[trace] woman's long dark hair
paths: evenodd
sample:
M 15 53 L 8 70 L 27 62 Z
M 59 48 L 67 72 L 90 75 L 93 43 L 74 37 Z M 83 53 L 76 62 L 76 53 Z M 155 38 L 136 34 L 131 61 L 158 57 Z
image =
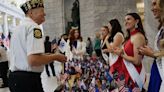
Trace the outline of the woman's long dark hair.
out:
M 126 13 L 126 17 L 128 15 L 132 16 L 135 20 L 139 20 L 139 22 L 137 24 L 138 27 L 135 29 L 137 30 L 144 35 L 146 42 L 148 40 L 145 34 L 145 32 L 142 24 L 141 17 L 136 13 L 128 13 L 127 15 Z M 130 32 L 131 31 L 127 30 L 128 33 L 126 38 L 125 39 L 126 42 L 130 37 Z
M 113 42 L 113 39 L 117 32 L 119 32 L 123 34 L 123 32 L 120 24 L 118 20 L 117 19 L 113 19 L 108 22 L 112 25 L 110 26 L 112 26 L 111 35 L 109 39 L 109 42 Z
M 80 31 L 77 29 L 71 29 L 69 33 L 69 37 L 70 43 L 69 44 L 72 51 L 72 46 L 73 42 L 77 40 L 78 39 L 80 39 L 81 35 L 80 37 L 80 33 L 79 33 L 79 37 L 76 39 L 74 35 L 76 30 L 77 31 L 79 32 Z

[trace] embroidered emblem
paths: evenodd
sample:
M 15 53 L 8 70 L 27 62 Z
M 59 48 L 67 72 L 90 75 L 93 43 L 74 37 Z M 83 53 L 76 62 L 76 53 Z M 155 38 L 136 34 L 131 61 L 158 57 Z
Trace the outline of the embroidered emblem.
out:
M 34 28 L 34 37 L 38 39 L 42 38 L 42 34 L 41 29 L 37 28 Z

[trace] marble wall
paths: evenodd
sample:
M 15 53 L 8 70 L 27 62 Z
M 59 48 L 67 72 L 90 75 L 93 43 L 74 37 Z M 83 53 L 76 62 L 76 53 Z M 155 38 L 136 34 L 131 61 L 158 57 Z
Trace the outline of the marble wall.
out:
M 95 33 L 97 30 L 98 32 L 101 27 L 102 26 L 107 25 L 108 21 L 113 18 L 117 18 L 120 21 L 121 25 L 125 25 L 123 23 L 125 15 L 129 12 L 136 12 L 136 1 L 134 0 L 80 0 L 80 10 L 81 26 L 81 33 L 86 37 L 89 37 L 94 38 Z M 87 38 L 83 39 L 85 40 Z
M 118 18 L 120 21 L 122 26 L 123 24 L 124 17 L 127 12 L 135 12 L 136 10 L 136 4 L 135 0 L 131 1 L 133 0 L 79 0 L 80 4 L 80 10 L 81 28 L 81 33 L 83 37 L 84 35 L 84 39 L 85 41 L 87 36 L 88 37 L 94 38 L 94 33 L 99 30 L 101 26 L 106 25 L 110 19 L 114 18 Z M 65 33 L 65 28 L 66 24 L 65 19 L 65 15 L 71 14 L 69 13 L 71 12 L 67 11 L 66 12 L 64 7 L 67 7 L 63 4 L 70 4 L 67 2 L 64 3 L 64 0 L 45 0 L 45 10 L 47 15 L 46 16 L 46 22 L 42 25 L 44 25 L 43 28 L 45 31 L 45 35 L 50 35 L 51 39 L 55 38 L 53 37 L 58 37 L 63 33 Z M 66 8 L 68 10 L 70 9 L 68 7 L 68 9 Z M 68 19 L 69 22 L 70 19 Z M 69 18 L 69 16 L 67 17 Z M 72 0 L 71 1 L 72 3 Z M 120 7 L 121 6 L 123 7 Z
M 56 37 L 60 37 L 60 35 L 64 33 L 65 27 L 64 12 L 63 1 L 65 0 L 45 0 L 44 3 L 45 5 L 46 19 L 45 23 L 43 24 L 43 28 L 45 32 L 44 31 L 45 35 L 49 35 L 51 39 L 51 40 L 55 38 Z

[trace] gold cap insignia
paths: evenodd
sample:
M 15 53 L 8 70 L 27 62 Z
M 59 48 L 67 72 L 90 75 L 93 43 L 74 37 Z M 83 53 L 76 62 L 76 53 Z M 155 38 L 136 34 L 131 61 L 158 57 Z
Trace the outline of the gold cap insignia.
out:
M 26 14 L 29 10 L 41 7 L 44 7 L 43 0 L 30 0 L 26 2 L 20 6 L 24 13 Z

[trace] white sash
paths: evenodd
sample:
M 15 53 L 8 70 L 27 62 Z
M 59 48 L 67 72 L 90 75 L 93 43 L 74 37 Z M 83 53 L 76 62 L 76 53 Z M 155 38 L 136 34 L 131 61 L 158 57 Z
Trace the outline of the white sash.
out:
M 123 58 L 123 61 L 127 69 L 129 74 L 131 77 L 133 81 L 137 83 L 141 91 L 145 82 L 145 74 L 146 76 L 145 70 L 143 64 L 142 65 L 142 69 L 140 73 L 140 75 L 137 70 L 132 63 L 129 62 L 124 60 Z
M 164 68 L 163 70 L 164 65 L 163 60 L 164 62 L 164 57 L 156 59 L 157 63 L 158 70 L 162 80 L 163 80 L 164 80 Z M 164 90 L 164 82 L 162 81 L 161 85 L 160 90 L 159 92 L 163 92 Z
M 157 58 L 156 61 L 159 73 L 161 77 L 161 79 L 164 80 L 164 65 L 163 60 L 164 62 L 164 57 L 160 58 Z M 162 29 L 164 29 L 164 27 L 161 27 L 161 28 L 157 34 L 155 38 L 155 41 L 154 46 L 156 51 L 159 51 L 159 49 L 157 45 L 158 36 L 159 36 Z M 164 86 L 164 82 L 162 81 L 161 87 L 160 88 L 160 92 L 164 92 L 164 88 L 163 90 Z
M 108 55 L 102 52 L 102 48 L 101 50 L 102 56 L 104 60 L 105 60 L 108 65 L 109 63 L 109 59 Z M 105 44 L 106 40 L 104 40 L 104 43 L 101 39 L 101 49 Z
M 109 58 L 110 66 L 111 66 L 115 63 L 116 63 L 117 60 L 119 56 L 115 54 L 111 53 L 109 54 Z
M 161 58 L 157 59 L 156 58 L 157 65 L 160 75 L 163 81 L 164 77 L 164 69 L 163 71 L 164 63 L 162 62 L 164 59 L 164 57 Z
M 103 58 L 106 62 L 107 63 L 109 63 L 109 59 L 108 55 L 102 52 L 102 49 L 101 51 Z

